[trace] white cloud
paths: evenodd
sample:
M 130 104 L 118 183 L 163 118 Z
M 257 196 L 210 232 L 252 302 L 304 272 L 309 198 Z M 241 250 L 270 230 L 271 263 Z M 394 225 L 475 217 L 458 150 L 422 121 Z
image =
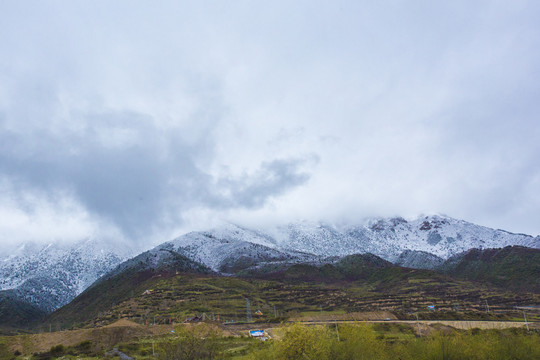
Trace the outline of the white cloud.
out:
M 37 4 L 1 3 L 0 10 L 0 96 L 0 175 L 13 186 L 10 194 L 63 193 L 63 200 L 48 200 L 32 213 L 21 212 L 18 200 L 1 205 L 7 220 L 0 223 L 4 233 L 14 234 L 19 225 L 34 221 L 45 229 L 56 213 L 66 217 L 66 201 L 76 207 L 75 218 L 62 234 L 77 237 L 102 221 L 109 221 L 130 237 L 160 236 L 224 220 L 255 222 L 285 221 L 294 218 L 358 218 L 373 215 L 387 216 L 440 212 L 508 230 L 538 234 L 540 155 L 538 113 L 540 48 L 539 5 L 531 1 L 507 3 L 477 2 L 376 4 L 371 2 L 274 2 L 262 4 L 243 2 L 215 4 L 165 2 L 151 6 L 144 2 L 78 2 L 58 1 Z M 36 230 L 33 236 L 47 238 L 55 234 Z
M 0 189 L 0 213 L 2 236 L 2 244 L 9 247 L 24 242 L 44 241 L 57 242 L 70 242 L 92 237 L 105 236 L 101 232 L 105 229 L 99 229 L 104 223 L 95 219 L 79 204 L 74 202 L 70 195 L 63 193 L 45 194 L 30 190 L 18 193 L 14 197 L 14 191 L 8 183 L 2 182 Z M 113 227 L 109 226 L 107 236 L 115 234 Z

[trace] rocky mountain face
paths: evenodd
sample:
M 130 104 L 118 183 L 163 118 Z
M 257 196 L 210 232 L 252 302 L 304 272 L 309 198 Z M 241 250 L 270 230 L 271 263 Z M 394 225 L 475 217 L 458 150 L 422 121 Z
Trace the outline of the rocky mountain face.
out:
M 406 250 L 399 255 L 394 264 L 404 267 L 416 269 L 434 269 L 440 266 L 444 263 L 444 259 L 430 253 L 424 251 Z
M 35 306 L 44 312 L 50 312 L 68 303 L 100 277 L 108 272 L 132 255 L 125 246 L 115 246 L 113 242 L 91 239 L 72 244 L 49 244 L 45 245 L 31 244 L 25 244 L 12 253 L 6 254 L 0 258 L 0 294 L 4 292 L 14 298 Z

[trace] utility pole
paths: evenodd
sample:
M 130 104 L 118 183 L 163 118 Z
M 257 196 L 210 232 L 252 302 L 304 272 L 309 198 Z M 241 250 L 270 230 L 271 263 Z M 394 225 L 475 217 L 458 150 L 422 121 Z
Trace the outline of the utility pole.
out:
M 338 342 L 340 341 L 340 337 L 339 332 L 337 321 L 335 319 L 336 330 L 337 334 Z
M 485 300 L 487 313 L 489 313 L 489 307 L 487 299 Z
M 423 336 L 422 335 L 419 322 L 418 313 L 416 313 L 417 324 L 419 333 L 419 336 Z
M 246 300 L 246 320 L 247 322 L 251 322 L 252 321 L 252 317 L 251 312 L 249 299 L 247 297 Z
M 276 307 L 275 305 L 273 306 L 274 310 L 274 317 L 277 318 Z
M 529 328 L 529 327 L 526 316 L 525 311 L 523 311 L 523 314 L 526 326 L 528 331 L 530 331 Z

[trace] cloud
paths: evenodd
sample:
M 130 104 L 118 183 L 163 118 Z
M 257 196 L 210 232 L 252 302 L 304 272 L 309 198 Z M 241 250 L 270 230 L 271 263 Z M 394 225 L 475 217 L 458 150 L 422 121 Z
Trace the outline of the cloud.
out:
M 288 221 L 295 218 L 338 219 L 440 212 L 491 226 L 521 232 L 540 233 L 535 216 L 540 208 L 538 181 L 540 171 L 538 109 L 540 49 L 539 4 L 528 0 L 511 3 L 476 2 L 379 4 L 351 1 L 295 3 L 288 2 L 207 4 L 165 1 L 154 7 L 142 2 L 52 2 L 28 5 L 4 2 L 0 9 L 0 107 L 0 177 L 4 186 L 2 211 L 21 215 L 28 227 L 34 219 L 65 218 L 71 205 L 76 221 L 88 232 L 114 227 L 126 237 L 162 241 L 176 232 L 206 227 L 216 219 L 253 222 Z M 58 237 L 78 237 L 82 232 L 57 230 Z M 0 227 L 16 237 L 12 226 L 2 222 Z M 54 234 L 43 231 L 44 240 Z
M 243 207 L 253 209 L 259 208 L 263 206 L 268 198 L 283 194 L 289 190 L 304 184 L 309 180 L 310 176 L 308 172 L 299 170 L 308 163 L 317 163 L 317 157 L 312 156 L 306 159 L 299 159 L 275 160 L 268 162 L 263 162 L 259 170 L 251 175 L 244 175 L 239 178 L 225 178 L 218 181 L 218 189 L 222 189 L 223 196 L 219 197 L 219 203 L 231 207 Z
M 86 117 L 85 124 L 76 131 L 57 133 L 42 130 L 36 133 L 16 133 L 5 130 L 1 131 L 0 171 L 14 196 L 23 199 L 32 191 L 41 194 L 36 201 L 29 200 L 33 212 L 40 213 L 42 207 L 38 202 L 46 202 L 48 210 L 56 205 L 61 209 L 65 209 L 64 202 L 69 201 L 87 216 L 105 220 L 115 225 L 128 237 L 135 239 L 147 236 L 166 219 L 180 224 L 182 213 L 192 207 L 209 207 L 221 209 L 262 207 L 269 198 L 281 195 L 287 191 L 304 183 L 309 179 L 309 172 L 299 170 L 306 161 L 297 159 L 276 160 L 262 163 L 260 169 L 252 173 L 223 179 L 211 175 L 196 164 L 200 156 L 208 151 L 208 143 L 204 141 L 195 145 L 184 144 L 174 132 L 158 130 L 148 117 L 139 114 L 110 112 L 102 114 L 90 114 Z M 64 225 L 50 223 L 51 227 Z M 19 213 L 25 209 L 15 207 Z

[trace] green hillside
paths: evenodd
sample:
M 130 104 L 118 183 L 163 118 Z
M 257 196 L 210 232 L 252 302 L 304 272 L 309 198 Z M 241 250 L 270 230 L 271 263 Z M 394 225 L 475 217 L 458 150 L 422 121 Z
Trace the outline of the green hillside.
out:
M 0 333 L 10 333 L 14 331 L 14 329 L 28 328 L 34 325 L 43 319 L 46 315 L 46 313 L 34 306 L 18 299 L 15 295 L 12 290 L 7 290 L 5 291 L 0 291 Z
M 540 303 L 540 294 L 508 292 L 465 280 L 456 280 L 444 274 L 426 270 L 417 270 L 397 267 L 371 255 L 347 257 L 333 264 L 319 265 L 299 264 L 271 273 L 252 274 L 241 277 L 226 277 L 210 274 L 176 272 L 170 269 L 134 271 L 130 269 L 103 280 L 83 293 L 72 302 L 51 315 L 46 321 L 61 324 L 63 328 L 74 326 L 90 326 L 110 323 L 120 318 L 127 318 L 138 323 L 180 321 L 195 315 L 202 315 L 223 321 L 246 321 L 246 299 L 249 299 L 252 312 L 259 310 L 264 315 L 252 317 L 257 321 L 272 321 L 308 313 L 338 314 L 365 311 L 389 310 L 406 317 L 407 313 L 419 311 L 425 312 L 428 305 L 435 305 L 439 313 L 456 311 L 456 305 L 461 311 L 482 312 L 487 298 L 493 311 L 512 309 L 514 305 Z M 366 265 L 371 262 L 376 262 L 378 266 Z
M 510 289 L 518 291 L 540 292 L 540 250 L 518 246 L 509 246 L 501 249 L 472 249 L 465 253 L 451 258 L 441 266 L 441 270 L 450 275 L 457 278 L 489 283 L 499 287 Z

